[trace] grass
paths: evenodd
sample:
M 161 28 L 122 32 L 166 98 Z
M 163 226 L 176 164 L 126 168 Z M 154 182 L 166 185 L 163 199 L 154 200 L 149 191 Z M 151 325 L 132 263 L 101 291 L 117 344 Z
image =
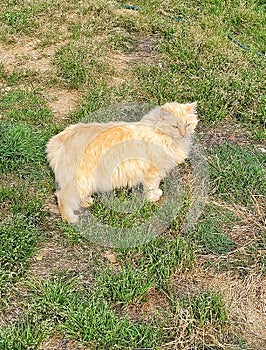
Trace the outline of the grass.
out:
M 28 266 L 28 258 L 34 253 L 38 239 L 37 231 L 34 225 L 29 223 L 24 217 L 16 216 L 11 222 L 1 223 L 0 229 L 1 233 L 1 242 L 0 255 L 1 265 L 0 292 L 4 291 L 8 288 L 10 283 L 17 281 L 20 276 L 24 273 Z
M 27 320 L 14 325 L 12 325 L 3 329 L 0 328 L 0 349 L 10 349 L 19 350 L 26 349 L 35 348 L 39 345 L 41 341 L 45 339 L 45 338 L 49 332 L 47 332 L 47 326 L 43 324 L 38 324 L 37 322 L 33 322 L 33 320 Z
M 68 339 L 75 339 L 93 347 L 98 349 L 103 348 L 112 348 L 113 346 L 124 347 L 132 346 L 137 347 L 152 347 L 158 343 L 160 332 L 159 328 L 153 329 L 150 325 L 143 322 L 133 323 L 126 317 L 122 317 L 118 318 L 105 300 L 95 292 L 89 292 L 74 279 L 68 279 L 65 277 L 56 276 L 42 283 L 31 284 L 31 293 L 29 298 L 30 306 L 29 310 L 25 314 L 25 320 L 21 321 L 3 329 L 0 328 L 0 349 L 6 349 L 9 347 L 16 349 L 33 348 L 39 345 L 45 336 L 53 334 L 57 331 L 64 331 Z
M 44 98 L 39 91 L 32 91 L 19 89 L 15 89 L 1 96 L 0 102 L 0 106 L 1 112 L 4 117 L 4 119 L 14 123 L 15 122 L 22 122 L 27 123 L 34 126 L 44 127 L 53 121 L 53 116 L 50 110 L 47 108 L 45 99 Z
M 50 135 L 49 131 L 52 120 L 52 112 L 46 107 L 44 98 L 37 91 L 17 90 L 16 89 L 3 95 L 0 100 L 0 108 L 3 119 L 0 127 L 1 143 L 0 171 L 15 171 L 38 165 L 44 164 L 45 160 L 44 149 L 46 143 Z
M 129 303 L 134 302 L 142 299 L 146 296 L 153 285 L 153 281 L 150 275 L 150 278 L 145 270 L 144 271 L 133 269 L 128 265 L 127 265 L 116 273 L 111 270 L 104 271 L 100 276 L 98 280 L 98 283 L 103 292 L 104 296 L 114 302 L 123 303 Z
M 179 238 L 174 239 L 170 239 L 168 236 L 167 239 L 157 239 L 153 240 L 148 245 L 141 247 L 141 256 L 139 260 L 139 266 L 145 266 L 148 270 L 150 275 L 154 277 L 155 285 L 159 288 L 167 288 L 170 277 L 174 271 L 179 269 L 184 270 L 190 268 L 192 264 L 194 259 L 194 255 L 192 250 L 187 243 L 187 242 Z
M 214 325 L 219 324 L 224 324 L 226 320 L 227 316 L 226 310 L 224 307 L 221 296 L 222 295 L 208 291 L 207 292 L 199 293 L 187 298 L 183 299 L 182 302 L 183 307 L 189 310 L 196 321 L 201 326 L 207 323 Z
M 263 1 L 173 1 L 135 1 L 129 4 L 139 6 L 137 11 L 123 8 L 122 1 L 80 1 L 44 0 L 40 2 L 30 0 L 26 2 L 8 1 L 0 5 L 0 182 L 1 218 L 0 231 L 0 350 L 43 349 L 55 336 L 67 343 L 92 349 L 252 349 L 262 349 L 261 330 L 264 321 L 261 302 L 265 264 L 265 153 L 265 66 L 265 6 Z M 189 164 L 181 168 L 182 179 L 188 179 L 177 216 L 161 235 L 135 247 L 111 249 L 89 241 L 71 226 L 61 222 L 58 216 L 54 196 L 54 180 L 45 157 L 45 145 L 49 138 L 70 124 L 82 121 L 104 121 L 141 116 L 146 106 L 133 107 L 124 114 L 118 103 L 160 104 L 174 100 L 182 102 L 198 100 L 200 139 L 208 159 L 210 178 L 210 191 L 207 204 L 197 224 L 187 232 L 181 231 L 193 195 Z M 157 215 L 160 205 L 145 203 L 133 213 L 119 212 L 103 204 L 99 195 L 90 209 L 98 221 L 113 228 L 137 228 Z M 116 193 L 113 201 L 119 200 L 127 205 L 133 194 L 123 190 Z M 228 38 L 228 34 L 248 47 L 244 49 Z M 113 238 L 115 243 L 126 239 L 119 235 Z M 105 107 L 107 112 L 97 112 Z M 250 315 L 256 317 L 256 325 Z
M 92 215 L 97 218 L 98 222 L 104 223 L 113 227 L 129 228 L 143 224 L 154 216 L 158 210 L 158 206 L 155 204 L 145 202 L 141 207 L 139 204 L 138 208 L 130 207 L 130 201 L 132 205 L 132 203 L 138 200 L 133 193 L 128 195 L 127 191 L 122 190 L 114 193 L 112 197 L 107 196 L 106 202 L 100 198 L 96 198 L 95 202 L 92 207 L 91 210 Z M 125 216 L 125 210 L 128 213 Z
M 0 169 L 1 173 L 8 171 L 26 170 L 30 167 L 40 165 L 45 162 L 44 148 L 48 138 L 45 134 L 37 130 L 26 124 L 19 125 L 12 122 L 2 122 L 0 127 L 1 143 L 1 149 L 2 151 L 0 163 Z
M 229 144 L 225 144 L 211 151 L 214 155 L 214 156 L 210 163 L 211 165 L 211 174 L 215 180 L 216 192 L 221 200 L 231 201 L 237 204 L 244 205 L 252 204 L 252 198 L 259 195 L 266 196 L 265 173 L 265 167 L 264 169 L 265 158 L 264 154 L 257 152 L 252 146 L 239 148 Z
M 227 236 L 227 232 L 237 223 L 238 219 L 232 212 L 209 206 L 206 206 L 205 210 L 195 229 L 191 233 L 190 238 L 192 243 L 196 244 L 197 247 L 202 246 L 202 251 L 206 253 L 221 254 L 230 252 L 236 248 L 235 242 Z
M 110 73 L 107 66 L 104 62 L 94 57 L 98 56 L 97 52 L 93 52 L 88 42 L 86 45 L 80 46 L 73 44 L 68 44 L 63 47 L 56 52 L 54 62 L 58 70 L 58 74 L 63 80 L 69 89 L 77 88 L 81 88 L 84 86 L 91 86 L 96 85 L 95 79 L 97 79 L 97 85 L 102 81 L 104 84 L 105 80 L 104 76 Z

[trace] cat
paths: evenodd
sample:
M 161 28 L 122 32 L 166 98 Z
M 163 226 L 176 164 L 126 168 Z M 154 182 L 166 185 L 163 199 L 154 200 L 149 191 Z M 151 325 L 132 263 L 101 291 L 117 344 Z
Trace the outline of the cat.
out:
M 141 183 L 147 200 L 154 202 L 159 200 L 162 195 L 162 191 L 159 187 L 160 181 L 177 165 L 181 163 L 188 157 L 192 144 L 192 135 L 198 123 L 196 108 L 197 102 L 182 104 L 174 102 L 153 108 L 138 122 L 80 123 L 70 126 L 50 139 L 47 145 L 47 158 L 54 173 L 57 186 L 56 194 L 58 202 L 58 206 L 62 219 L 71 223 L 77 223 L 79 219 L 76 211 L 93 203 L 92 195 L 97 192 L 107 192 L 117 188 L 126 187 L 130 188 Z

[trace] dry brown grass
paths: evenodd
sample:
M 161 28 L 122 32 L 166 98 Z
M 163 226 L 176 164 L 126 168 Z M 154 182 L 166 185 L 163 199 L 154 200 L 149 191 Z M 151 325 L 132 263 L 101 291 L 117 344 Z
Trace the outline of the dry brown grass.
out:
M 42 350 L 89 350 L 93 348 L 87 346 L 83 346 L 72 340 L 68 340 L 62 335 L 58 334 L 50 337 L 40 344 L 39 348 L 37 349 Z
M 174 276 L 171 283 L 177 297 L 184 297 L 210 290 L 221 294 L 227 309 L 228 317 L 228 321 L 224 330 L 220 334 L 218 329 L 208 328 L 210 329 L 199 329 L 193 326 L 194 322 L 187 310 L 180 309 L 174 320 L 177 323 L 173 326 L 177 333 L 177 337 L 172 344 L 174 349 L 191 349 L 191 344 L 204 344 L 204 341 L 210 345 L 210 341 L 220 349 L 233 349 L 235 345 L 230 343 L 226 344 L 226 339 L 225 335 L 236 334 L 241 335 L 251 349 L 256 350 L 263 349 L 266 343 L 266 321 L 265 317 L 266 305 L 266 277 L 256 271 L 242 278 L 236 273 L 229 271 L 219 272 L 215 269 L 211 268 L 205 268 L 199 263 L 192 271 Z M 188 329 L 192 326 L 192 333 L 189 335 Z

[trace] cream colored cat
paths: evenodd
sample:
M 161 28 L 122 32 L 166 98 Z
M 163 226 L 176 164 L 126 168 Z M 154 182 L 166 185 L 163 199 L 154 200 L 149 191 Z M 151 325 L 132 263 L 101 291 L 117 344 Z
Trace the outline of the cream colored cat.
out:
M 79 208 L 93 202 L 92 195 L 97 192 L 111 191 L 116 188 L 129 187 L 142 183 L 146 194 L 146 198 L 150 201 L 156 201 L 160 199 L 162 191 L 159 187 L 160 181 L 178 164 L 182 163 L 189 155 L 192 141 L 191 137 L 198 122 L 196 114 L 196 102 L 188 104 L 181 104 L 173 102 L 153 109 L 138 122 L 128 123 L 124 122 L 96 123 L 79 123 L 68 127 L 60 133 L 50 139 L 47 145 L 47 157 L 55 174 L 55 178 L 58 188 L 56 192 L 59 210 L 63 219 L 71 223 L 76 223 L 79 217 L 75 213 Z

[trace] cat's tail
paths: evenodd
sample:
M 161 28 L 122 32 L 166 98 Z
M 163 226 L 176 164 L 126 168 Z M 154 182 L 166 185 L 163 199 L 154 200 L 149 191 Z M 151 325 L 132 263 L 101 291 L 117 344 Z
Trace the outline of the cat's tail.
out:
M 72 130 L 75 126 L 76 125 L 71 125 L 64 130 L 58 134 L 52 137 L 48 142 L 46 148 L 46 152 L 48 161 L 54 172 L 60 155 L 63 150 L 64 145 Z

